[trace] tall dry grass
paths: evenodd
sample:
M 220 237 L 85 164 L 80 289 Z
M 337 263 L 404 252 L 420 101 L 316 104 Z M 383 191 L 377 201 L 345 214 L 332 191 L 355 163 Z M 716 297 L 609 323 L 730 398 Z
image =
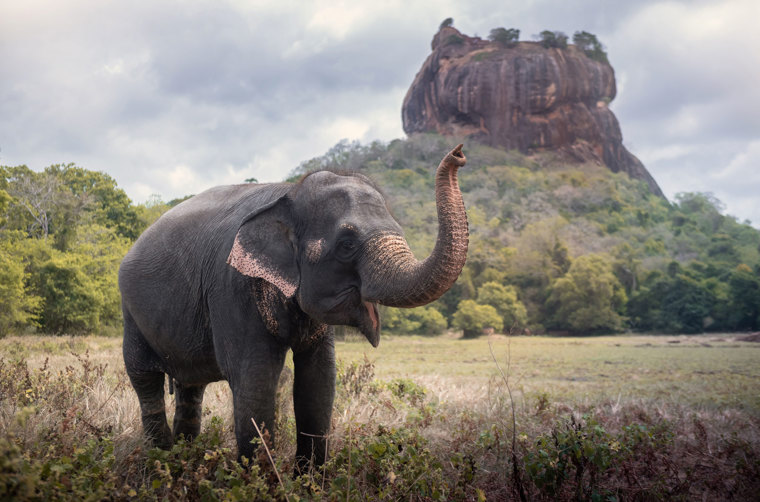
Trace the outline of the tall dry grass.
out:
M 671 400 L 623 396 L 599 399 L 591 395 L 564 400 L 523 383 L 525 376 L 514 372 L 479 380 L 431 374 L 410 378 L 379 378 L 368 359 L 341 362 L 329 444 L 331 458 L 323 470 L 294 480 L 295 427 L 291 404 L 292 372 L 285 368 L 278 393 L 277 439 L 273 465 L 263 456 L 247 467 L 236 464 L 230 392 L 224 381 L 208 386 L 204 399 L 202 434 L 193 444 L 182 443 L 169 452 L 149 449 L 142 438 L 138 404 L 123 367 L 118 339 L 29 337 L 1 341 L 0 374 L 0 499 L 162 499 L 175 500 L 297 497 L 330 500 L 507 500 L 524 498 L 532 500 L 670 500 L 748 500 L 760 493 L 760 417 L 750 410 L 690 405 Z M 167 394 L 167 407 L 171 421 L 174 397 Z M 284 478 L 280 487 L 275 471 Z

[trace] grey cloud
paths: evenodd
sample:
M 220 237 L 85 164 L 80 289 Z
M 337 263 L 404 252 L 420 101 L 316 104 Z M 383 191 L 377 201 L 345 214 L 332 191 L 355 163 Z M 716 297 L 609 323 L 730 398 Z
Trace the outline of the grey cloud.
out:
M 0 7 L 0 116 L 13 118 L 0 122 L 0 164 L 26 163 L 37 170 L 53 162 L 72 161 L 89 168 L 106 170 L 139 201 L 147 197 L 146 191 L 161 193 L 166 198 L 182 195 L 191 189 L 166 176 L 181 166 L 194 177 L 193 190 L 204 179 L 211 183 L 251 176 L 271 180 L 282 178 L 301 161 L 320 154 L 344 137 L 389 140 L 401 135 L 401 98 L 430 50 L 430 41 L 442 19 L 452 16 L 461 31 L 486 37 L 491 27 L 519 27 L 525 40 L 544 29 L 592 31 L 606 46 L 619 78 L 619 94 L 612 106 L 620 121 L 626 144 L 641 158 L 667 192 L 707 190 L 737 202 L 727 208 L 750 212 L 739 216 L 760 221 L 757 205 L 738 203 L 750 194 L 731 180 L 739 175 L 710 178 L 703 174 L 727 165 L 760 135 L 760 96 L 754 76 L 732 61 L 717 61 L 715 68 L 684 56 L 678 47 L 656 33 L 636 31 L 643 12 L 660 2 L 598 1 L 566 2 L 547 0 L 517 4 L 491 0 L 468 4 L 414 1 L 372 11 L 357 28 L 336 34 L 309 26 L 314 6 L 285 2 L 257 4 L 217 2 L 134 2 L 106 3 L 83 0 L 65 6 L 23 7 L 22 0 L 11 0 Z M 713 46 L 694 49 L 719 54 L 732 34 L 728 33 Z M 696 116 L 696 122 L 677 129 L 677 119 L 688 112 Z M 743 39 L 749 51 L 758 51 L 757 37 Z M 755 157 L 749 156 L 735 168 L 746 172 Z M 691 10 L 712 4 L 706 1 L 681 4 Z M 731 0 L 725 8 L 741 8 L 741 0 Z

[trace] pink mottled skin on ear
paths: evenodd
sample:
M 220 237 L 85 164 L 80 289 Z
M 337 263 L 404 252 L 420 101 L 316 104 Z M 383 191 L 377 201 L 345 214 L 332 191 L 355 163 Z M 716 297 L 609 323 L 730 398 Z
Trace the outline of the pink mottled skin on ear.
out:
M 289 298 L 293 296 L 297 288 L 297 285 L 284 278 L 278 273 L 274 267 L 268 266 L 260 259 L 253 256 L 244 249 L 236 236 L 232 249 L 228 258 L 227 263 L 244 275 L 263 279 L 277 287 L 283 294 Z
M 306 250 L 306 256 L 310 263 L 315 264 L 318 262 L 322 254 L 324 246 L 324 239 L 320 239 L 318 240 L 311 240 L 307 243 Z

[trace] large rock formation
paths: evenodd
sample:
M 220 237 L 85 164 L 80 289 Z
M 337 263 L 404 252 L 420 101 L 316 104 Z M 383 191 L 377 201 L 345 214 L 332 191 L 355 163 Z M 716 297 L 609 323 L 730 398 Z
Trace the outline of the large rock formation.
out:
M 402 111 L 404 131 L 408 134 L 434 131 L 444 135 L 471 136 L 489 145 L 529 152 L 551 149 L 562 151 L 577 161 L 603 163 L 615 172 L 624 171 L 632 177 L 644 180 L 655 194 L 663 195 L 658 185 L 640 161 L 623 147 L 619 123 L 607 105 L 616 95 L 614 70 L 608 63 L 592 60 L 573 44 L 563 49 L 545 48 L 539 43 L 521 42 L 509 48 L 502 44 L 464 35 L 452 27 L 443 27 L 435 36 L 432 43 L 433 52 L 423 64 L 405 98 Z

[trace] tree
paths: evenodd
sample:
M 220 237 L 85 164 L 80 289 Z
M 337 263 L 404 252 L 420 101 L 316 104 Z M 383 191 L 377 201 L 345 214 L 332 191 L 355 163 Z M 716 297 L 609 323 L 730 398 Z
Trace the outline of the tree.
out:
M 519 40 L 520 30 L 514 28 L 506 29 L 502 27 L 491 29 L 488 39 L 492 41 L 500 43 L 506 47 L 514 47 Z
M 512 286 L 504 285 L 497 282 L 486 282 L 478 289 L 477 298 L 477 302 L 483 305 L 489 305 L 493 307 L 502 318 L 503 328 L 509 330 L 513 328 L 517 329 L 521 329 L 525 327 L 527 323 L 527 312 L 524 305 L 518 298 L 516 289 Z
M 652 330 L 673 333 L 701 333 L 704 329 L 705 321 L 710 314 L 715 302 L 714 296 L 704 283 L 682 272 L 675 267 L 670 267 L 670 274 L 655 273 L 650 275 L 645 284 L 629 301 L 628 310 L 633 321 L 634 327 L 644 330 Z
M 550 289 L 548 305 L 554 327 L 578 333 L 591 332 L 619 331 L 623 326 L 624 319 L 621 314 L 627 300 L 623 287 L 612 272 L 612 266 L 606 256 L 590 254 L 576 258 L 565 277 L 558 278 Z
M 745 264 L 739 264 L 732 273 L 729 281 L 730 293 L 729 318 L 733 329 L 744 330 L 756 330 L 760 329 L 760 277 L 752 271 L 750 267 Z
M 495 308 L 489 305 L 481 305 L 472 300 L 463 300 L 459 305 L 453 317 L 453 326 L 463 330 L 463 338 L 473 338 L 481 335 L 484 329 L 489 328 L 493 328 L 496 332 L 500 332 L 503 328 L 503 321 Z
M 447 325 L 446 318 L 435 308 L 428 306 L 409 309 L 404 309 L 390 308 L 384 309 L 382 313 L 383 325 L 385 329 L 392 332 L 402 334 L 412 334 L 429 335 L 440 334 L 446 329 Z
M 58 334 L 79 334 L 97 329 L 100 325 L 100 314 L 104 304 L 104 297 L 97 287 L 96 283 L 85 271 L 85 267 L 82 259 L 61 253 L 53 257 L 41 267 L 38 286 L 43 300 L 40 319 L 43 330 Z
M 14 224 L 14 228 L 23 229 L 31 236 L 46 239 L 50 232 L 50 226 L 53 214 L 59 203 L 58 197 L 59 181 L 55 176 L 47 173 L 37 173 L 24 166 L 19 166 L 4 169 L 7 185 L 7 192 L 11 197 L 11 208 L 16 210 L 10 217 Z
M 439 27 L 439 30 L 444 28 L 452 26 L 454 21 L 452 17 L 448 17 L 442 21 Z
M 102 301 L 98 315 L 99 323 L 113 325 L 120 324 L 122 316 L 121 307 L 121 297 L 118 287 L 118 271 L 119 265 L 129 249 L 131 242 L 126 238 L 120 235 L 113 229 L 99 225 L 90 224 L 80 227 L 77 236 L 77 240 L 73 243 L 68 257 L 77 257 L 82 270 L 92 281 L 95 285 L 95 289 L 102 295 Z M 94 325 L 86 328 L 93 331 L 98 326 Z
M 538 39 L 545 48 L 566 48 L 568 39 L 567 35 L 560 31 L 556 31 L 544 30 L 538 35 Z
M 608 62 L 607 54 L 604 49 L 603 45 L 600 43 L 595 35 L 585 31 L 576 31 L 573 36 L 573 43 L 586 54 L 587 57 L 594 60 L 606 63 Z
M 29 276 L 25 269 L 23 258 L 24 254 L 22 246 L 25 239 L 2 232 L 0 236 L 0 338 L 4 337 L 15 329 L 34 324 L 34 320 L 41 303 L 41 299 L 27 290 L 26 284 Z
M 118 234 L 131 240 L 135 240 L 145 228 L 140 220 L 137 212 L 131 201 L 124 191 L 118 187 L 116 181 L 107 174 L 102 172 L 88 170 L 71 164 L 50 166 L 45 172 L 56 176 L 76 201 L 75 206 L 83 212 L 89 213 L 93 222 L 114 229 Z M 81 220 L 79 212 L 73 219 L 73 224 L 78 224 Z

